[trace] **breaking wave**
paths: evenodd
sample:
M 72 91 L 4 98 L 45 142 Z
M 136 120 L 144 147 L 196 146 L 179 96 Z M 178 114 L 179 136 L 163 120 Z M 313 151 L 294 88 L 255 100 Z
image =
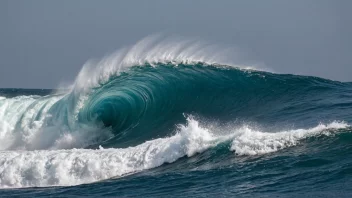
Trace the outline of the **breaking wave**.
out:
M 45 95 L 5 95 L 0 98 L 0 187 L 4 188 L 41 186 L 74 185 L 98 181 L 114 177 L 119 177 L 174 162 L 183 157 L 191 157 L 221 145 L 226 145 L 227 151 L 239 156 L 248 155 L 261 155 L 298 145 L 304 139 L 337 136 L 350 126 L 342 120 L 349 121 L 351 117 L 347 111 L 336 114 L 335 110 L 352 108 L 352 104 L 349 100 L 352 88 L 350 83 L 343 83 L 314 77 L 272 73 L 219 60 L 225 52 L 212 46 L 189 41 L 165 42 L 155 43 L 155 38 L 149 38 L 128 49 L 122 50 L 100 61 L 90 61 L 82 69 L 72 87 L 68 90 Z

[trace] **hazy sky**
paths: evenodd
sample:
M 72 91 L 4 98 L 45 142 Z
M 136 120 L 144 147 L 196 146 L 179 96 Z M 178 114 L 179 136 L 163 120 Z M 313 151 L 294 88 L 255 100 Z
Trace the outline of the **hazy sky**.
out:
M 33 88 L 55 88 L 62 82 L 72 81 L 84 63 L 91 58 L 100 58 L 126 45 L 130 45 L 149 35 L 162 32 L 168 35 L 176 35 L 191 38 L 198 38 L 216 44 L 236 47 L 245 55 L 246 59 L 263 63 L 268 67 L 279 72 L 312 75 L 343 81 L 352 81 L 352 25 L 352 0 L 300 0 L 296 1 L 276 0 L 247 0 L 237 1 L 205 0 L 193 1 L 173 0 L 147 1 L 119 0 L 62 0 L 58 1 L 50 0 L 0 0 L 0 87 Z

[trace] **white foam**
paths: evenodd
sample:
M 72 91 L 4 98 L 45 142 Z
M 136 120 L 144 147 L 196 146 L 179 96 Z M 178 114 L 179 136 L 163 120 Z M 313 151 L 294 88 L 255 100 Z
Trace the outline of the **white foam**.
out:
M 19 97 L 5 99 L 0 101 L 0 150 L 8 149 L 9 147 L 22 141 L 26 141 L 31 138 L 32 132 L 30 131 L 35 131 L 42 123 L 43 117 L 37 120 L 33 119 L 37 116 L 39 109 L 44 108 L 43 112 L 47 111 L 46 107 L 48 101 L 50 104 L 50 101 L 45 99 L 40 100 L 40 98 L 36 96 L 21 96 Z M 18 128 L 23 128 L 20 134 L 15 133 L 16 126 Z
M 301 129 L 285 131 L 278 132 L 274 133 L 266 132 L 262 132 L 251 128 L 247 126 L 242 127 L 235 132 L 235 136 L 231 148 L 236 154 L 241 155 L 253 155 L 264 154 L 274 152 L 288 147 L 297 145 L 300 140 L 313 136 L 322 135 L 331 135 L 331 131 L 329 132 L 326 130 L 333 129 L 338 129 L 345 128 L 349 126 L 346 122 L 336 122 L 336 121 L 326 125 L 320 124 L 314 128 L 306 129 Z
M 24 150 L 47 149 L 79 148 L 91 144 L 95 141 L 109 138 L 112 134 L 107 130 L 103 130 L 92 127 L 84 127 L 84 125 L 80 125 L 76 127 L 70 128 L 59 123 L 55 125 L 48 125 L 47 121 L 51 116 L 48 111 L 55 103 L 63 97 L 63 95 L 59 96 L 42 97 L 38 96 L 22 96 L 0 100 L 0 150 Z
M 49 186 L 56 185 L 76 185 L 78 184 L 92 182 L 139 171 L 162 165 L 164 163 L 170 163 L 184 156 L 191 156 L 216 145 L 219 141 L 205 129 L 199 127 L 197 121 L 190 121 L 188 126 L 180 126 L 177 134 L 168 138 L 162 138 L 149 141 L 137 146 L 123 149 L 107 149 L 91 150 L 87 149 L 28 151 L 0 151 L 0 187 L 4 188 L 15 187 Z
M 166 163 L 171 163 L 182 157 L 187 156 L 189 157 L 213 147 L 224 141 L 233 140 L 232 149 L 236 153 L 240 155 L 247 155 L 262 154 L 276 151 L 286 147 L 296 145 L 298 141 L 309 136 L 322 134 L 329 135 L 325 130 L 330 129 L 337 129 L 347 127 L 347 124 L 335 122 L 327 125 L 320 124 L 316 127 L 306 130 L 302 129 L 275 133 L 267 133 L 253 130 L 247 127 L 234 128 L 229 135 L 217 135 L 208 129 L 200 126 L 196 120 L 188 117 L 188 124 L 179 126 L 176 134 L 170 137 L 155 139 L 144 143 L 134 147 L 119 149 L 105 149 L 101 148 L 97 150 L 82 149 L 60 150 L 24 151 L 0 151 L 0 187 L 5 188 L 61 185 L 59 186 L 75 185 L 103 180 L 108 178 L 121 176 L 156 167 Z

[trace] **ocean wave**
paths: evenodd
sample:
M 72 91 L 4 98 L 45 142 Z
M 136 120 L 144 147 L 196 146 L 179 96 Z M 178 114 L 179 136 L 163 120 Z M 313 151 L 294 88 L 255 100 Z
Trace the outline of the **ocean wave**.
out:
M 155 43 L 155 38 L 148 38 L 131 47 L 120 51 L 100 61 L 90 61 L 83 67 L 71 89 L 48 94 L 48 90 L 41 90 L 40 95 L 28 95 L 33 89 L 20 96 L 21 91 L 7 90 L 1 93 L 8 94 L 0 98 L 0 188 L 12 188 L 46 186 L 63 186 L 94 182 L 115 177 L 120 177 L 174 162 L 183 157 L 191 157 L 216 147 L 220 144 L 229 144 L 227 150 L 238 156 L 267 154 L 300 144 L 302 140 L 313 137 L 328 136 L 341 133 L 339 129 L 350 129 L 349 123 L 352 119 L 347 109 L 352 108 L 350 100 L 352 88 L 350 83 L 345 83 L 314 77 L 272 73 L 220 60 L 224 52 L 210 45 L 185 41 Z

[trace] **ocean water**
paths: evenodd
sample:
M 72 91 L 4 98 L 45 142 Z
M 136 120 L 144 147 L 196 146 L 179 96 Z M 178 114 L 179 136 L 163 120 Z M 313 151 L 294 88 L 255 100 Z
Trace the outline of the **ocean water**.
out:
M 133 47 L 128 51 L 120 52 L 102 60 L 87 63 L 78 75 L 72 87 L 58 90 L 26 89 L 0 89 L 0 196 L 40 197 L 101 196 L 124 197 L 205 197 L 213 196 L 230 197 L 350 197 L 352 193 L 352 96 L 352 83 L 333 81 L 316 77 L 273 73 L 262 70 L 217 62 L 215 58 L 197 53 L 197 47 L 171 48 L 157 46 L 152 49 Z

